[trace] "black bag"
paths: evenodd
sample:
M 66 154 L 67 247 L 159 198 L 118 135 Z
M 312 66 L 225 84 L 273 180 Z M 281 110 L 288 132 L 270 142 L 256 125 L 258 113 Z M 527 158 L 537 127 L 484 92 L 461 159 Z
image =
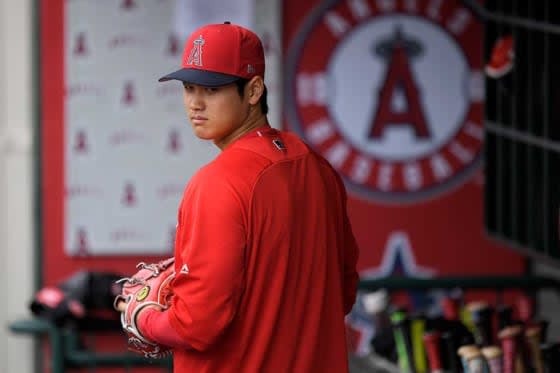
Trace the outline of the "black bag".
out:
M 120 328 L 120 314 L 113 307 L 113 302 L 116 296 L 121 293 L 122 285 L 115 282 L 124 276 L 116 273 L 105 272 L 79 271 L 56 286 L 50 286 L 42 288 L 36 293 L 29 306 L 32 313 L 36 316 L 47 320 L 53 323 L 58 327 L 68 326 L 75 327 L 81 330 L 108 330 Z

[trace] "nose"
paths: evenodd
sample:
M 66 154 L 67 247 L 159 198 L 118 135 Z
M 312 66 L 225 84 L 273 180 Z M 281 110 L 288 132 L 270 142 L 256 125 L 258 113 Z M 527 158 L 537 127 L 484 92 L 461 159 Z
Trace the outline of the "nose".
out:
M 204 102 L 202 93 L 197 89 L 193 89 L 189 90 L 184 90 L 184 103 L 186 108 L 192 111 L 199 111 L 204 109 Z

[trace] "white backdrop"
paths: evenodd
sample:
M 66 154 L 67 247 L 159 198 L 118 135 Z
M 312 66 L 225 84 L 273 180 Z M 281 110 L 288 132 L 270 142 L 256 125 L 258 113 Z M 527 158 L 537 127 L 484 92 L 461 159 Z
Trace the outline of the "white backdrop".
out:
M 221 23 L 226 20 L 254 29 L 255 6 L 252 0 L 184 0 L 149 2 L 133 1 L 93 2 L 89 0 L 66 2 L 65 25 L 65 74 L 66 82 L 65 109 L 65 170 L 65 251 L 69 256 L 169 254 L 172 249 L 175 233 L 177 207 L 186 183 L 198 168 L 212 159 L 218 153 L 215 147 L 194 137 L 187 122 L 182 104 L 182 88 L 179 82 L 158 83 L 157 78 L 179 68 L 183 42 L 193 30 L 206 23 Z M 270 48 L 270 35 L 280 35 L 273 27 L 280 23 L 271 19 L 268 23 L 259 23 L 259 32 L 267 41 L 267 55 L 271 64 L 268 77 L 274 77 L 275 66 L 271 58 L 280 48 Z M 277 96 L 278 84 L 268 84 L 272 96 Z M 270 18 L 280 12 L 268 12 Z M 258 2 L 261 8 L 267 2 Z

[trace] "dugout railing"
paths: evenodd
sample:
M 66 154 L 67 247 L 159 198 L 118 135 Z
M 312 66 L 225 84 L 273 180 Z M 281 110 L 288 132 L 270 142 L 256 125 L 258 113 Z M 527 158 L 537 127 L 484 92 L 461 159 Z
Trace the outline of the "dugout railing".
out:
M 48 344 L 50 358 L 48 359 L 49 369 L 52 373 L 64 373 L 76 368 L 89 368 L 94 373 L 98 368 L 109 367 L 129 368 L 143 366 L 162 367 L 162 372 L 172 372 L 172 364 L 170 359 L 156 360 L 149 360 L 137 355 L 125 352 L 100 352 L 95 349 L 86 348 L 80 343 L 80 339 L 85 338 L 91 339 L 96 337 L 96 331 L 83 331 L 67 328 L 59 328 L 48 322 L 37 318 L 24 318 L 8 324 L 11 333 L 28 335 L 36 339 L 38 345 Z M 517 290 L 535 293 L 542 290 L 560 290 L 560 280 L 541 276 L 527 275 L 525 276 L 483 276 L 473 277 L 465 276 L 422 279 L 405 277 L 388 277 L 371 280 L 364 280 L 360 282 L 359 287 L 361 291 L 374 291 L 380 289 L 385 289 L 390 292 L 407 291 L 428 291 L 440 289 L 461 289 L 465 292 L 480 290 L 494 293 L 499 297 L 504 291 Z
M 57 327 L 52 323 L 43 319 L 34 317 L 17 320 L 9 324 L 9 328 L 12 333 L 32 336 L 36 341 L 36 346 L 42 350 L 43 343 L 47 343 L 49 359 L 39 359 L 45 360 L 51 373 L 64 373 L 76 368 L 90 368 L 90 371 L 94 371 L 98 368 L 113 367 L 131 368 L 141 366 L 150 366 L 167 368 L 161 372 L 172 372 L 172 366 L 171 359 L 150 360 L 136 354 L 125 352 L 100 352 L 90 348 L 85 348 L 81 342 L 86 338 L 90 342 L 96 338 L 98 333 L 104 333 L 108 331 L 85 331 L 64 327 Z M 45 362 L 39 360 L 36 364 L 38 370 L 43 372 Z

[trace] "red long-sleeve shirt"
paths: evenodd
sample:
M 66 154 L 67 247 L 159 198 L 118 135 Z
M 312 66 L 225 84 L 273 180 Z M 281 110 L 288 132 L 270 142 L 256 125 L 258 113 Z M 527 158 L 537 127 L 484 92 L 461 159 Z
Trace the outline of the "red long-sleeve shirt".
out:
M 175 296 L 168 312 L 144 312 L 139 320 L 141 330 L 148 338 L 174 347 L 174 368 L 176 372 L 264 373 L 269 372 L 348 372 L 344 319 L 354 303 L 358 278 L 356 267 L 358 250 L 346 213 L 346 195 L 343 183 L 331 166 L 294 135 L 265 127 L 248 134 L 233 142 L 213 161 L 198 171 L 187 186 L 179 210 L 175 249 L 175 269 L 177 274 L 173 286 Z

